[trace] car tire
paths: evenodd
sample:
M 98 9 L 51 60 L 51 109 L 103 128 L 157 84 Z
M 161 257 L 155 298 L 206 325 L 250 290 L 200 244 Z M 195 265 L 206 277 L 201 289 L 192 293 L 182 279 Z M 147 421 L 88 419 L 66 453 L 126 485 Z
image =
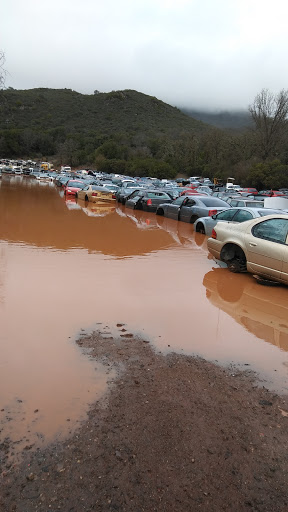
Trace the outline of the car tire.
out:
M 231 260 L 227 261 L 227 266 L 230 272 L 235 273 L 247 272 L 246 263 L 246 259 L 238 258 L 234 258 Z
M 201 222 L 197 224 L 196 228 L 196 232 L 200 233 L 205 235 L 206 234 L 204 225 Z
M 156 210 L 156 214 L 162 216 L 164 215 L 164 210 L 161 208 L 160 208 Z
M 89 201 L 89 199 L 87 195 L 85 195 L 85 201 Z

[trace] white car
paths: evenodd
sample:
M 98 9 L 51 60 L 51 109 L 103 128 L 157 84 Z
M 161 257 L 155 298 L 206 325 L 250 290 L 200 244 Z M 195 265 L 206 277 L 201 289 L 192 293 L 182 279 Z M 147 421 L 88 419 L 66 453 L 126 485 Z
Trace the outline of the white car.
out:
M 247 271 L 273 281 L 284 283 L 288 285 L 288 214 L 272 215 L 251 220 L 238 224 L 234 223 L 220 222 L 213 229 L 211 238 L 209 238 L 207 244 L 209 252 L 217 259 L 226 263 L 228 268 L 232 272 L 243 272 Z

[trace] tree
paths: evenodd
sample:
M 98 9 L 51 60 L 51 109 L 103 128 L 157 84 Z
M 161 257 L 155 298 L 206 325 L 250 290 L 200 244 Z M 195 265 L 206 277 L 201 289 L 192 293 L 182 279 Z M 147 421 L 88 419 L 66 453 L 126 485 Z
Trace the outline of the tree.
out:
M 288 131 L 287 114 L 288 116 L 288 90 L 283 89 L 276 95 L 272 94 L 268 89 L 263 89 L 255 98 L 253 104 L 249 106 L 249 110 L 255 125 L 255 131 L 256 145 L 258 149 L 259 155 L 264 161 L 268 159 L 273 158 L 280 154 L 283 147 L 284 141 Z

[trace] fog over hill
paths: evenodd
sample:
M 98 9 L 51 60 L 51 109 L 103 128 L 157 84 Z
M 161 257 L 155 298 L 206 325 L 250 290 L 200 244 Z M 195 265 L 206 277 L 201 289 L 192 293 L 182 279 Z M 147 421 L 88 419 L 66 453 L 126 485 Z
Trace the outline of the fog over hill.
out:
M 226 130 L 228 129 L 231 130 L 241 131 L 252 125 L 251 115 L 248 111 L 244 110 L 225 110 L 221 111 L 205 110 L 201 110 L 185 107 L 178 107 L 186 114 L 195 119 L 219 128 Z

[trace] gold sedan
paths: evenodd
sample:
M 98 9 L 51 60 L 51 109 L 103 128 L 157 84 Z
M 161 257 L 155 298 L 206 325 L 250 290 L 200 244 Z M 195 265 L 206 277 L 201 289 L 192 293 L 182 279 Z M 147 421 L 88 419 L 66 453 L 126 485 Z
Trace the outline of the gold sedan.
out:
M 87 185 L 84 189 L 77 192 L 76 197 L 85 201 L 89 201 L 97 203 L 111 203 L 115 202 L 116 198 L 115 199 L 115 194 L 108 189 L 107 188 L 95 185 Z

